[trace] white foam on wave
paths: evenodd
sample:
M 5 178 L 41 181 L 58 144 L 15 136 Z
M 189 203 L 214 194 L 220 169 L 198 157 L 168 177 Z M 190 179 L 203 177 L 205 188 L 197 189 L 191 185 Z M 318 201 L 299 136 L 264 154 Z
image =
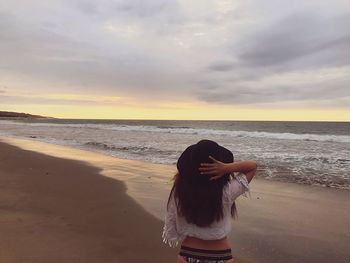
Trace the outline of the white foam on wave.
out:
M 318 134 L 308 134 L 286 133 L 261 132 L 257 131 L 227 130 L 207 129 L 178 127 L 160 127 L 148 125 L 127 125 L 105 124 L 94 124 L 90 123 L 82 124 L 74 124 L 62 123 L 64 124 L 40 122 L 42 123 L 29 123 L 10 121 L 5 121 L 6 124 L 24 125 L 40 127 L 57 127 L 66 128 L 89 129 L 98 129 L 120 131 L 150 132 L 181 134 L 208 136 L 222 135 L 225 136 L 249 138 L 263 138 L 285 140 L 293 140 L 314 141 L 329 142 L 350 143 L 350 136 L 344 135 Z

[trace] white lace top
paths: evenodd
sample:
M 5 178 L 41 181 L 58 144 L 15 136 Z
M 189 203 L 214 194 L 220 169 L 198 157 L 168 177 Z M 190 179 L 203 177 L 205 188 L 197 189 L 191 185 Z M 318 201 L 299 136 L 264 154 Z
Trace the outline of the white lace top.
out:
M 190 224 L 182 217 L 178 215 L 173 194 L 171 197 L 169 204 L 169 208 L 166 214 L 162 237 L 163 237 L 163 242 L 168 244 L 172 247 L 176 247 L 186 236 L 191 236 L 206 240 L 212 240 L 221 239 L 228 235 L 231 229 L 231 207 L 234 200 L 239 196 L 243 194 L 247 197 L 245 193 L 246 192 L 250 193 L 247 179 L 244 173 L 239 173 L 236 175 L 230 176 L 230 181 L 224 186 L 223 193 L 223 211 L 224 217 L 219 221 L 214 221 L 209 227 L 200 227 L 194 224 Z

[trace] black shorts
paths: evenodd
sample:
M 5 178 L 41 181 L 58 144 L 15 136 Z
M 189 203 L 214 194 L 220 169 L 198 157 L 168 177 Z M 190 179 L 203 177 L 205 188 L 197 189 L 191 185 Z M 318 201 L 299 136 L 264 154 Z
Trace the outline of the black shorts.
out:
M 185 259 L 186 262 L 191 263 L 225 263 L 226 260 L 228 260 L 232 259 L 232 256 L 231 249 L 217 250 L 207 250 L 182 246 L 181 247 L 179 254 L 181 256 Z

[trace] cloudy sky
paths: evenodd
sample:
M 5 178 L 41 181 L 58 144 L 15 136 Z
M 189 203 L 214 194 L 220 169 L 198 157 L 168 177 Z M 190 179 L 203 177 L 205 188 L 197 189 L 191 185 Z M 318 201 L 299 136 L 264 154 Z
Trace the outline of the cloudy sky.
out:
M 296 120 L 350 120 L 350 0 L 308 0 L 304 1 L 250 0 L 241 1 L 207 0 L 114 0 L 8 1 L 0 0 L 0 110 L 21 111 L 57 117 L 90 118 L 204 119 Z

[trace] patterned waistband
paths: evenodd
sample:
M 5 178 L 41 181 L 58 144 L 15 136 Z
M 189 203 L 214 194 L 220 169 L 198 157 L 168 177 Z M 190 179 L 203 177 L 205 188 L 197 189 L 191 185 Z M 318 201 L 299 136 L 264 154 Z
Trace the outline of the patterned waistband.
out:
M 182 256 L 190 257 L 194 257 L 199 259 L 216 260 L 225 260 L 232 259 L 232 256 L 231 249 L 217 250 L 209 250 L 194 248 L 183 246 L 181 246 L 179 254 Z

